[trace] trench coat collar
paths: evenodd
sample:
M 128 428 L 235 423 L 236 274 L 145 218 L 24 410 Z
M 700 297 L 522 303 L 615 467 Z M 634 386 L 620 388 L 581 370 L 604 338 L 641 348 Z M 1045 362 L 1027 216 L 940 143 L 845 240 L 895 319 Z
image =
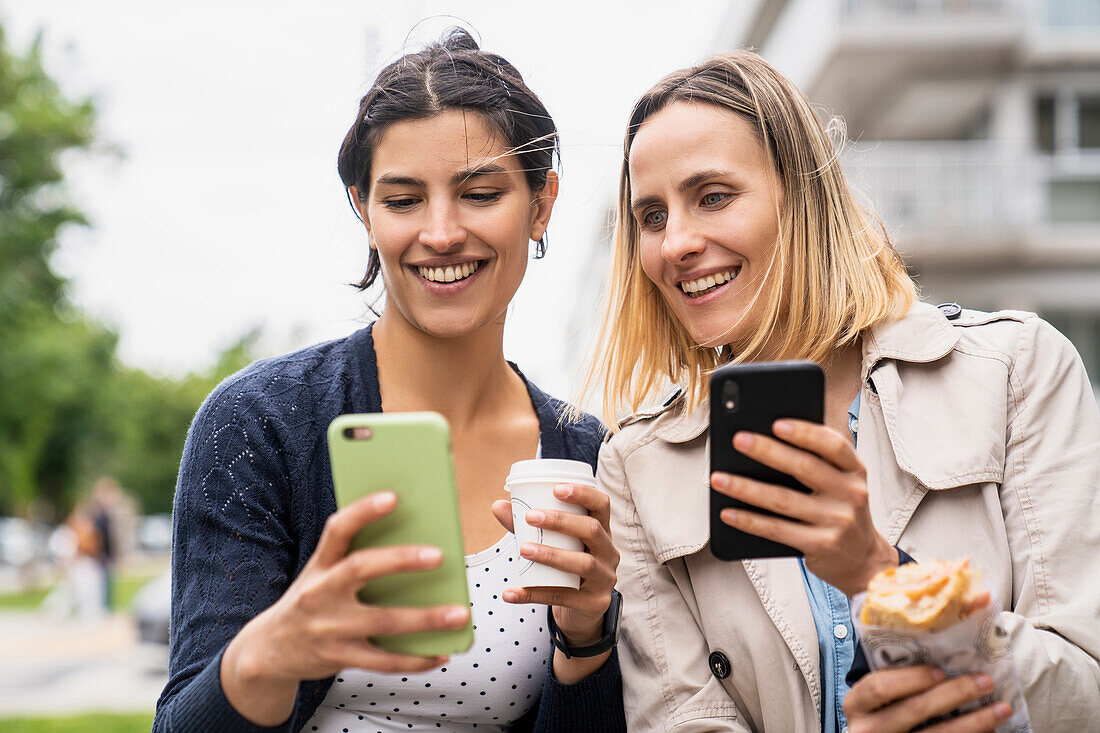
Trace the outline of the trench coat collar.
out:
M 927 303 L 918 302 L 901 318 L 872 327 L 863 337 L 862 380 L 866 382 L 870 372 L 880 360 L 887 359 L 916 363 L 934 362 L 948 355 L 958 342 L 960 336 L 939 309 Z M 683 393 L 673 401 L 666 412 L 658 417 L 655 432 L 659 438 L 672 443 L 683 443 L 693 440 L 705 432 L 709 424 L 709 406 L 706 400 L 688 412 L 684 410 L 684 399 Z

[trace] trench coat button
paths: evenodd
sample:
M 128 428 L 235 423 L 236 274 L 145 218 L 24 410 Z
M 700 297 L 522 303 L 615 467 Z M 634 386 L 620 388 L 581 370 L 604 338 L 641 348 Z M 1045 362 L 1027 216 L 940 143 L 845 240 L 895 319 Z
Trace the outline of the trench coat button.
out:
M 957 303 L 944 303 L 937 306 L 943 315 L 949 320 L 954 320 L 960 317 L 963 308 Z
M 719 651 L 715 651 L 710 654 L 708 660 L 711 671 L 717 679 L 726 679 L 731 674 L 731 669 L 729 661 L 725 654 Z

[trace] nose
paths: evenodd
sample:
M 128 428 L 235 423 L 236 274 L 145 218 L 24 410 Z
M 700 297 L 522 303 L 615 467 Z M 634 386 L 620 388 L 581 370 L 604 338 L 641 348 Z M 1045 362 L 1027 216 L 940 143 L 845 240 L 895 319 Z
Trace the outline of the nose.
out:
M 692 257 L 701 253 L 705 247 L 705 239 L 696 227 L 692 226 L 690 217 L 670 213 L 664 231 L 665 235 L 661 248 L 662 257 L 667 261 L 674 264 L 681 264 L 686 262 Z
M 443 253 L 465 242 L 467 234 L 465 229 L 461 225 L 454 209 L 443 201 L 429 208 L 428 215 L 423 227 L 420 232 L 419 239 L 420 244 Z

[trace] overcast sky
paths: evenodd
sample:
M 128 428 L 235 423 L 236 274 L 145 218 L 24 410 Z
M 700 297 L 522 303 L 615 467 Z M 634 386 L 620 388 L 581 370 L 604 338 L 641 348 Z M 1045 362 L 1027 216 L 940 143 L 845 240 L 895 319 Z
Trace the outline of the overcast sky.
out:
M 47 67 L 70 96 L 92 95 L 99 110 L 100 153 L 69 162 L 72 194 L 92 220 L 92 228 L 67 230 L 55 265 L 73 283 L 72 298 L 81 308 L 119 329 L 121 356 L 131 364 L 174 375 L 209 365 L 218 352 L 252 327 L 263 326 L 265 355 L 350 333 L 367 313 L 363 297 L 345 284 L 362 276 L 367 241 L 347 205 L 335 168 L 336 152 L 363 95 L 380 66 L 437 35 L 456 15 L 481 36 L 482 46 L 511 60 L 547 105 L 561 132 L 564 170 L 561 192 L 550 228 L 550 252 L 545 260 L 532 263 L 509 317 L 505 351 L 543 386 L 564 396 L 571 388 L 572 366 L 559 356 L 582 334 L 570 333 L 566 316 L 616 185 L 624 121 L 634 99 L 662 75 L 705 56 L 730 3 L 706 0 L 683 4 L 662 1 L 533 3 L 321 0 L 313 4 L 209 0 L 173 3 L 144 0 L 0 0 L 0 17 L 12 48 L 24 52 L 37 29 L 44 31 Z

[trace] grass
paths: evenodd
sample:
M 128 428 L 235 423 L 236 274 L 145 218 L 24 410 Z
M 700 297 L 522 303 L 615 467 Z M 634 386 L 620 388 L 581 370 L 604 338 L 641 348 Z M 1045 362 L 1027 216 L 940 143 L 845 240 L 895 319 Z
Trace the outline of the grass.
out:
M 0 733 L 146 733 L 152 728 L 153 713 L 120 714 L 114 713 L 88 713 L 70 716 L 0 718 Z
M 153 578 L 156 574 L 141 573 L 130 575 L 116 575 L 114 582 L 112 604 L 112 610 L 117 611 L 127 610 L 133 598 L 143 585 Z M 6 594 L 0 594 L 0 609 L 7 610 L 35 610 L 54 587 L 52 585 L 43 587 L 22 590 Z M 0 733 L 7 730 L 0 726 Z

